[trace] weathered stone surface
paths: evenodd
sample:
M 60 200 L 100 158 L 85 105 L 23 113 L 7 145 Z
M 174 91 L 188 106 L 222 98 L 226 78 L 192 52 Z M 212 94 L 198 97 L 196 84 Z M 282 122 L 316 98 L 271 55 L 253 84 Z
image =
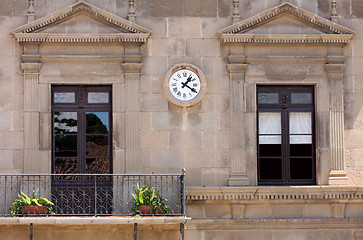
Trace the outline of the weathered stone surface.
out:
M 185 16 L 198 17 L 216 17 L 217 11 L 217 1 L 219 0 L 206 0 L 202 1 L 188 0 L 184 0 L 185 8 Z
M 172 16 L 179 17 L 184 15 L 184 1 L 182 0 L 171 1 L 165 0 L 159 1 L 161 0 L 151 0 L 150 3 L 150 15 L 154 17 L 170 17 Z

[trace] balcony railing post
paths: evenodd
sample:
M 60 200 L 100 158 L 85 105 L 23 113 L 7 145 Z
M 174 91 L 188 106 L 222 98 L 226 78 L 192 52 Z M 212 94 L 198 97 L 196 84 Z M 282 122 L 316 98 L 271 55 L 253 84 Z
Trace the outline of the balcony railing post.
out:
M 185 168 L 182 169 L 182 174 L 180 178 L 181 178 L 181 214 L 184 215 L 185 215 L 185 180 L 184 182 L 185 174 Z
M 5 182 L 4 180 L 5 184 L 4 187 L 5 191 L 4 195 L 5 199 L 4 198 L 5 202 L 5 206 L 4 211 L 6 217 L 7 213 L 6 215 L 7 211 L 7 176 L 5 176 Z
M 95 199 L 95 211 L 94 215 L 97 216 L 97 184 L 96 180 L 97 178 L 95 174 L 94 176 L 94 185 L 95 197 L 94 195 Z

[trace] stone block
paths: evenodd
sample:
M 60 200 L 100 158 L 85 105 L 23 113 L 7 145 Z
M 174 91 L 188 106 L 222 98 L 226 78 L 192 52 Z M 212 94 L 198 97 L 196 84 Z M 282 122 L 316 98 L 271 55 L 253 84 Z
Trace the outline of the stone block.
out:
M 141 142 L 140 147 L 143 149 L 168 149 L 169 147 L 169 132 L 167 131 L 150 131 L 142 130 L 140 136 Z M 170 145 L 172 144 L 171 142 Z
M 274 217 L 272 209 L 273 208 L 269 205 L 250 204 L 247 204 L 245 208 L 245 218 L 248 219 L 252 219 L 269 218 Z
M 165 0 L 150 0 L 150 16 L 155 17 L 180 17 L 184 15 L 184 13 L 183 0 L 177 0 L 173 1 Z
M 121 17 L 127 19 L 128 13 L 129 5 L 127 1 L 115 1 L 115 11 L 116 15 Z M 138 10 L 134 13 L 138 15 L 139 14 L 141 9 L 144 9 L 140 6 L 142 6 L 142 1 L 137 1 L 137 4 L 135 1 L 135 6 L 137 9 Z M 142 26 L 144 26 L 143 24 Z
M 203 218 L 205 217 L 204 210 L 204 205 L 199 205 L 187 204 L 186 202 L 186 216 L 193 218 Z
M 143 67 L 142 71 L 149 74 L 154 75 L 162 75 L 166 73 L 167 69 L 167 58 L 163 57 L 144 57 L 143 60 Z
M 155 113 L 151 113 L 151 128 L 154 130 L 180 130 L 183 122 L 182 115 L 174 112 L 159 112 Z
M 317 3 L 317 10 L 318 8 L 317 15 L 328 19 L 329 19 L 330 15 L 331 17 L 330 6 L 330 2 L 325 0 L 318 0 Z M 339 13 L 340 15 L 340 11 L 339 9 Z
M 125 125 L 126 120 L 125 118 L 125 114 L 123 113 L 117 112 L 113 112 L 113 148 L 116 149 L 125 149 L 126 144 L 125 135 L 125 130 L 126 132 Z
M 218 12 L 217 12 L 219 19 L 225 19 L 231 16 L 232 15 L 233 7 L 233 2 L 226 0 L 218 0 Z M 230 23 L 226 25 L 225 26 L 231 25 L 230 24 Z M 223 29 L 221 28 L 216 28 L 219 29 Z
M 213 162 L 209 164 L 209 159 L 204 160 L 204 158 L 202 158 L 200 162 L 203 166 L 207 166 L 208 168 L 203 169 L 203 186 L 227 186 L 228 184 L 228 179 L 230 175 L 230 169 L 228 168 L 213 168 Z M 219 159 L 217 156 L 217 163 L 219 166 Z M 229 212 L 228 214 L 232 214 L 230 212 L 231 211 L 229 208 Z M 229 219 L 231 216 L 229 215 Z M 197 161 L 196 158 L 195 161 Z
M 351 2 L 352 16 L 358 18 L 363 18 L 363 2 L 359 0 L 352 0 Z
M 39 130 L 40 131 L 39 136 L 39 148 L 42 150 L 47 150 L 51 149 L 51 135 L 52 137 L 51 130 L 51 125 L 50 123 L 52 122 L 51 115 L 50 113 L 40 113 L 39 118 L 40 123 Z
M 168 22 L 168 29 L 169 37 L 186 38 L 201 38 L 201 32 L 202 34 L 201 27 L 201 19 L 199 18 L 186 17 L 184 18 L 170 18 Z M 173 1 L 173 3 L 177 2 L 178 1 Z M 166 4 L 169 5 L 173 5 L 171 4 Z
M 217 39 L 207 39 L 203 38 L 205 39 L 187 39 L 186 42 L 187 42 L 186 49 L 186 55 L 195 56 L 201 56 L 205 57 L 212 56 L 218 56 L 218 53 L 219 43 Z
M 313 204 L 304 204 L 303 207 L 303 218 L 313 219 L 314 218 L 330 218 L 331 216 L 331 208 L 330 204 L 321 204 L 315 203 Z
M 210 167 L 211 168 L 215 167 L 219 167 L 219 162 L 217 161 L 218 155 L 219 152 L 214 150 L 187 150 L 189 151 L 185 151 L 185 167 L 194 168 Z
M 13 112 L 8 112 L 8 111 L 6 112 L 0 112 L 0 130 L 12 130 L 13 128 Z
M 206 94 L 202 100 L 202 106 L 203 112 L 226 112 L 229 110 L 230 106 L 230 95 L 228 94 Z
M 140 128 L 141 130 L 145 129 L 147 130 L 151 129 L 151 113 L 149 112 L 141 112 L 139 116 L 140 116 L 140 126 L 141 124 Z
M 141 111 L 150 112 L 166 112 L 168 109 L 168 102 L 166 98 L 162 95 L 142 95 L 141 102 Z
M 345 217 L 348 218 L 361 218 L 363 215 L 363 204 L 361 203 L 347 203 L 345 207 Z
M 170 131 L 170 148 L 173 149 L 202 149 L 202 143 L 203 145 L 202 136 L 202 132 L 200 131 Z
M 186 165 L 184 161 L 184 156 L 185 154 L 183 150 L 174 150 L 166 149 L 168 150 L 158 149 L 153 149 L 150 156 L 151 160 L 151 167 L 156 168 L 162 168 L 166 169 L 171 168 L 178 168 L 182 169 L 182 168 L 186 167 Z
M 203 182 L 202 168 L 194 168 L 186 166 L 186 176 L 185 180 L 186 186 L 202 186 Z
M 50 148 L 49 150 L 45 150 L 39 151 L 39 156 L 38 154 L 39 160 L 39 173 L 47 174 L 51 173 L 51 162 L 52 156 L 51 158 L 51 153 Z
M 187 126 L 186 124 L 187 129 L 192 130 L 213 130 L 216 123 L 216 115 L 212 113 L 191 113 L 187 115 Z
M 3 169 L 9 170 L 15 167 L 13 165 L 14 159 L 13 152 L 10 150 L 0 150 L 0 168 Z
M 219 0 L 205 0 L 201 1 L 191 0 L 186 0 L 184 1 L 185 7 L 185 16 L 198 17 L 209 17 L 209 18 L 213 17 L 217 17 L 217 1 Z
M 116 174 L 122 174 L 126 172 L 126 167 L 125 162 L 126 164 L 125 151 L 123 150 L 113 150 L 113 173 Z
M 0 131 L 0 149 L 23 149 L 24 145 L 23 144 L 23 132 L 19 131 Z
M 205 205 L 204 208 L 205 214 L 205 218 L 211 218 L 226 219 L 230 219 L 232 216 L 231 209 L 231 205 L 227 204 L 223 205 L 224 204 L 215 204 L 211 205 Z
M 184 56 L 185 54 L 185 40 L 179 36 L 179 38 L 161 38 L 151 42 L 151 46 L 148 50 L 150 54 L 150 55 L 155 56 L 165 56 L 163 57 L 172 56 Z

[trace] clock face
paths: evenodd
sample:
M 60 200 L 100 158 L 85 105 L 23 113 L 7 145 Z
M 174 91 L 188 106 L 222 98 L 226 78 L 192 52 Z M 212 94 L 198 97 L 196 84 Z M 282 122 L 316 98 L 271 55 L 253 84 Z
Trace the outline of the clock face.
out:
M 199 78 L 197 74 L 194 72 L 188 69 L 181 69 L 172 74 L 172 75 L 169 80 L 169 90 L 172 96 L 178 100 L 183 101 L 188 101 L 192 100 L 199 94 L 201 87 L 201 83 Z

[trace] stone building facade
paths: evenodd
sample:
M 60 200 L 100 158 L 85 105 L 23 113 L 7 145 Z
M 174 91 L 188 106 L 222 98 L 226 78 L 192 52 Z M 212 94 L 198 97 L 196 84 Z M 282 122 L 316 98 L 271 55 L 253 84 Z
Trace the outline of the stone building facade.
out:
M 110 87 L 111 120 L 111 173 L 177 173 L 186 168 L 186 210 L 185 239 L 363 239 L 363 143 L 363 83 L 362 61 L 363 51 L 360 47 L 363 40 L 363 2 L 359 0 L 88 0 L 3 0 L 0 9 L 0 40 L 1 44 L 0 87 L 0 173 L 5 174 L 29 173 L 36 174 L 55 173 L 53 111 L 59 103 L 68 103 L 67 95 L 73 88 L 76 94 L 90 88 Z M 133 238 L 133 228 L 126 224 L 108 219 L 103 222 L 92 219 L 47 222 L 37 219 L 34 223 L 34 239 L 106 239 Z M 179 225 L 155 221 L 140 229 L 139 239 L 180 239 Z M 27 240 L 30 221 L 1 218 L 0 231 L 6 240 L 19 236 Z M 194 72 L 200 80 L 199 85 L 188 85 L 193 79 L 186 77 L 173 96 L 173 75 L 177 70 Z M 57 92 L 66 94 L 58 103 Z M 200 87 L 197 97 L 193 97 L 194 88 Z M 191 95 L 177 97 L 178 91 Z

